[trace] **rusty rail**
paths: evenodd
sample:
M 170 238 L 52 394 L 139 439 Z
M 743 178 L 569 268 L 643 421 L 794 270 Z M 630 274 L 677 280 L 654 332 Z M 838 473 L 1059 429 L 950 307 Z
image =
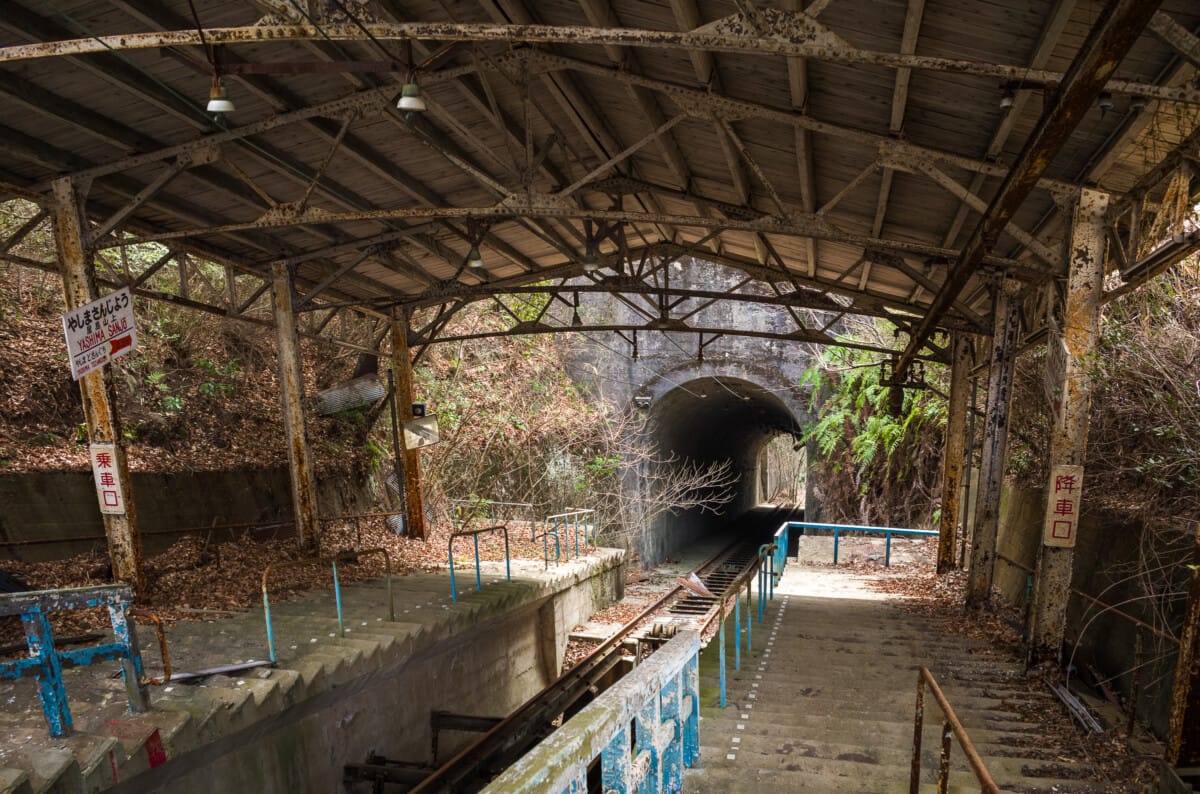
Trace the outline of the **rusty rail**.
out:
M 1000 794 L 1000 789 L 989 774 L 983 761 L 932 674 L 927 668 L 921 667 L 919 671 L 916 696 L 913 748 L 909 794 L 919 794 L 921 782 L 921 749 L 924 720 L 924 694 L 927 685 L 945 717 L 942 732 L 942 741 L 939 773 L 937 785 L 939 794 L 947 794 L 949 781 L 951 738 L 956 737 L 962 747 L 983 794 Z
M 164 672 L 163 676 L 159 678 L 153 678 L 143 675 L 142 679 L 143 683 L 153 685 L 164 685 L 171 680 L 171 666 L 165 631 L 165 626 L 162 620 L 157 614 L 141 608 L 135 608 L 129 611 L 133 618 L 150 620 L 155 626 Z

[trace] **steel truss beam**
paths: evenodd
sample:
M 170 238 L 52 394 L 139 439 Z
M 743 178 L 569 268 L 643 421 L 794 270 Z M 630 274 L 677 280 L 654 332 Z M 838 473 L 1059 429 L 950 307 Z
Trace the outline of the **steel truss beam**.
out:
M 959 253 L 953 249 L 906 241 L 882 239 L 843 231 L 822 217 L 795 211 L 782 216 L 767 215 L 751 220 L 628 210 L 592 210 L 561 199 L 554 194 L 530 192 L 511 195 L 494 205 L 475 207 L 427 207 L 341 212 L 331 212 L 310 208 L 303 212 L 295 212 L 280 206 L 253 222 L 200 227 L 161 234 L 146 238 L 145 242 L 164 242 L 209 235 L 318 224 L 327 225 L 374 220 L 421 220 L 440 219 L 511 220 L 516 217 L 531 218 L 588 219 L 601 222 L 672 226 L 806 237 L 858 245 L 868 249 L 928 257 L 953 258 Z M 1027 278 L 1040 278 L 1046 274 L 1029 268 L 1017 260 L 985 254 L 982 262 L 1008 269 Z
M 1068 80 L 1065 73 L 969 60 L 873 51 L 855 47 L 805 13 L 762 9 L 756 15 L 769 29 L 769 35 L 759 35 L 744 14 L 732 15 L 687 32 L 605 27 L 441 22 L 416 22 L 312 25 L 276 24 L 205 29 L 204 37 L 210 45 L 261 44 L 276 41 L 365 41 L 367 32 L 379 41 L 401 41 L 486 42 L 614 46 L 800 57 L 841 64 L 949 72 L 1055 88 Z M 166 47 L 197 46 L 205 44 L 198 30 L 194 29 L 132 33 L 42 42 L 0 48 L 0 63 L 59 56 L 84 55 Z M 1114 79 L 1104 84 L 1107 91 L 1181 103 L 1200 104 L 1200 91 L 1192 88 L 1172 88 Z
M 895 368 L 897 377 L 902 376 L 947 309 L 959 295 L 1050 163 L 1107 83 L 1108 79 L 1156 12 L 1160 0 L 1109 0 L 1074 60 L 1059 90 L 1045 110 L 931 304 L 928 312 L 915 329 Z

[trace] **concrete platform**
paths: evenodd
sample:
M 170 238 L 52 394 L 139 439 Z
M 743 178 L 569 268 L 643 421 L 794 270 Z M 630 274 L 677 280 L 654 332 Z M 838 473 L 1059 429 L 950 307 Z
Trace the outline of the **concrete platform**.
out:
M 115 663 L 65 670 L 65 684 L 75 722 L 76 733 L 64 739 L 49 738 L 32 679 L 0 684 L 0 793 L 80 792 L 266 792 L 338 790 L 343 763 L 363 761 L 370 751 L 422 763 L 430 753 L 429 712 L 439 709 L 489 716 L 504 715 L 559 675 L 568 630 L 622 595 L 623 552 L 603 548 L 581 559 L 544 569 L 541 562 L 513 561 L 513 582 L 505 582 L 503 564 L 484 563 L 484 588 L 477 593 L 473 575 L 458 575 L 459 601 L 452 601 L 447 572 L 400 576 L 393 580 L 396 622 L 388 621 L 385 582 L 379 580 L 343 587 L 346 633 L 340 637 L 332 593 L 318 593 L 272 605 L 279 664 L 150 689 L 152 708 L 148 714 L 130 715 Z M 167 631 L 173 671 L 181 672 L 268 658 L 262 607 L 222 620 L 177 623 Z M 148 674 L 159 675 L 162 668 L 152 630 L 139 630 Z M 440 752 L 453 751 L 457 736 L 442 738 Z
M 1052 709 L 1059 707 L 1050 692 L 1029 694 L 1021 664 L 977 643 L 941 633 L 930 622 L 867 587 L 867 577 L 830 569 L 792 564 L 788 568 L 761 623 L 753 624 L 753 650 L 743 651 L 741 671 L 733 670 L 732 619 L 727 626 L 727 708 L 719 708 L 717 643 L 710 644 L 701 657 L 701 761 L 686 774 L 684 791 L 696 794 L 776 791 L 851 792 L 908 792 L 918 667 L 930 667 L 1001 789 L 1026 792 L 1092 792 L 1104 790 L 1090 768 L 1060 761 L 1041 744 L 1038 726 L 1025 721 L 1015 707 L 1018 700 Z M 943 715 L 927 693 L 922 752 L 922 786 L 935 790 Z M 957 742 L 952 750 L 951 792 L 980 790 Z

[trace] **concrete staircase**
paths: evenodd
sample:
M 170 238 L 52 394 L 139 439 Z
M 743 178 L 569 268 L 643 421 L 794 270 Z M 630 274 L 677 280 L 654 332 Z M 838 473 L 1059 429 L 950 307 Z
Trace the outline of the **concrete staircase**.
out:
M 1023 720 L 1016 704 L 1060 712 L 1062 707 L 1050 692 L 1027 687 L 1021 665 L 960 638 L 945 636 L 928 621 L 864 591 L 857 597 L 820 597 L 810 593 L 844 588 L 845 581 L 825 588 L 826 577 L 845 577 L 829 570 L 791 566 L 761 624 L 754 623 L 752 653 L 743 650 L 741 671 L 733 671 L 732 620 L 727 626 L 727 709 L 719 708 L 717 643 L 708 646 L 701 659 L 701 763 L 687 774 L 684 790 L 695 794 L 776 791 L 853 792 L 907 792 L 911 766 L 916 685 L 920 665 L 931 669 L 999 786 L 1008 792 L 1095 792 L 1103 789 L 1088 768 L 1062 761 L 1045 746 L 1036 726 Z M 922 747 L 922 790 L 936 791 L 943 714 L 927 692 Z M 950 791 L 980 791 L 956 741 L 951 752 Z
M 243 741 L 247 731 L 296 706 L 308 708 L 318 699 L 378 676 L 392 676 L 404 661 L 487 620 L 584 581 L 595 572 L 618 565 L 621 553 L 603 549 L 597 556 L 543 572 L 540 562 L 521 577 L 514 563 L 514 582 L 504 583 L 502 563 L 481 593 L 464 583 L 457 603 L 451 602 L 447 577 L 437 574 L 402 576 L 394 581 L 397 622 L 387 622 L 386 592 L 382 580 L 343 587 L 347 633 L 340 637 L 331 594 L 318 594 L 272 606 L 279 661 L 275 668 L 264 666 L 227 675 L 212 675 L 194 684 L 175 683 L 151 687 L 151 712 L 139 715 L 128 713 L 122 680 L 112 677 L 112 664 L 66 670 L 64 678 L 77 730 L 71 736 L 58 740 L 48 736 L 32 680 L 6 682 L 0 689 L 5 705 L 0 714 L 0 794 L 73 794 L 102 791 L 150 771 L 131 790 L 154 784 L 152 767 L 162 763 L 201 768 L 213 754 Z M 177 623 L 167 634 L 175 672 L 267 657 L 261 609 L 225 621 Z M 143 631 L 141 639 L 148 672 L 156 675 L 157 652 L 152 633 Z M 248 779 L 225 790 L 255 790 Z

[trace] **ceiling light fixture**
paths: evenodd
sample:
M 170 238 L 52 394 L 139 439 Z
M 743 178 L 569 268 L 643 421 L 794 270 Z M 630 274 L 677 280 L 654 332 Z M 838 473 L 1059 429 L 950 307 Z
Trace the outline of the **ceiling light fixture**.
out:
M 397 108 L 402 111 L 413 112 L 423 112 L 427 110 L 427 106 L 421 94 L 418 84 L 410 77 L 410 82 L 403 83 L 401 94 L 397 102 Z
M 236 109 L 234 103 L 228 99 L 226 90 L 219 75 L 214 73 L 209 98 L 206 108 L 207 112 L 216 114 L 233 112 Z
M 999 104 L 1002 109 L 1007 109 L 1012 108 L 1015 102 L 1015 92 L 1011 83 L 1004 84 L 1004 90 Z
M 480 251 L 476 245 L 472 245 L 468 254 L 466 261 L 467 266 L 474 269 L 482 269 L 484 264 Z

